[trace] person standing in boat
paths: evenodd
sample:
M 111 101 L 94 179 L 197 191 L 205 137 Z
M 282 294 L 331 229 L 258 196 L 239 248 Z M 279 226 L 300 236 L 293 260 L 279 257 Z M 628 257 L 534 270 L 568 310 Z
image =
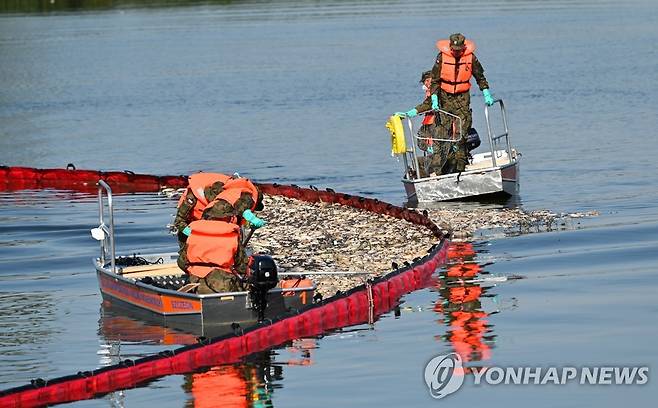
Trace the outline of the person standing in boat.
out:
M 436 130 L 435 115 L 431 110 L 430 112 L 425 113 L 421 126 L 418 132 L 419 139 L 418 140 L 418 146 L 421 150 L 426 151 L 431 154 L 433 153 L 434 138 L 436 138 L 435 131 Z M 426 99 L 431 96 L 430 89 L 432 80 L 431 75 L 431 71 L 426 71 L 422 73 L 420 82 L 422 85 L 423 91 Z
M 403 114 L 412 118 L 421 112 L 431 109 L 440 109 L 461 117 L 461 133 L 462 137 L 453 147 L 454 153 L 451 158 L 452 165 L 450 170 L 459 172 L 464 171 L 468 158 L 466 139 L 472 124 L 472 111 L 470 107 L 470 81 L 473 76 L 483 94 L 485 103 L 490 106 L 495 102 L 489 90 L 489 85 L 484 74 L 484 69 L 474 53 L 476 47 L 473 41 L 468 40 L 460 33 L 454 33 L 447 39 L 437 41 L 436 46 L 439 52 L 431 72 L 432 79 L 430 89 L 430 95 L 421 104 Z M 443 138 L 458 138 L 460 134 L 459 121 L 442 113 L 439 116 L 439 124 Z
M 446 142 L 439 142 L 434 139 L 441 138 L 440 130 L 436 122 L 436 117 L 434 111 L 427 111 L 424 116 L 421 126 L 417 134 L 418 138 L 417 143 L 419 148 L 426 153 L 423 157 L 419 157 L 420 167 L 420 178 L 427 177 L 431 174 L 440 174 L 448 156 L 451 144 Z M 426 71 L 422 73 L 420 82 L 422 85 L 425 99 L 429 98 L 431 94 L 430 89 L 432 80 L 431 71 Z M 396 114 L 402 116 L 406 116 L 405 112 L 397 112 Z
M 197 293 L 208 293 L 238 291 L 243 290 L 242 279 L 246 274 L 249 261 L 245 251 L 242 234 L 242 226 L 247 225 L 253 228 L 260 228 L 266 224 L 252 212 L 263 208 L 262 194 L 249 179 L 233 177 L 225 181 L 221 192 L 202 210 L 200 219 L 193 220 L 183 230 L 186 239 L 179 252 L 178 266 L 189 274 L 191 283 L 198 283 Z

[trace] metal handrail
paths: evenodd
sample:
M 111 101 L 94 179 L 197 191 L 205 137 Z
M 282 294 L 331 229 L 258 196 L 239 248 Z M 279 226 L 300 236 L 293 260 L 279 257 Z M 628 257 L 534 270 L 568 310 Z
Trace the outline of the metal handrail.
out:
M 111 187 L 104 180 L 99 180 L 97 184 L 98 188 L 99 216 L 99 229 L 103 231 L 103 237 L 100 241 L 100 261 L 103 268 L 106 264 L 108 255 L 110 258 L 111 271 L 116 274 L 115 253 L 114 227 L 113 212 L 113 203 Z M 108 219 L 109 224 L 105 224 L 104 213 L 103 189 L 105 190 L 107 197 Z
M 438 142 L 445 142 L 456 143 L 463 138 L 463 119 L 459 116 L 441 109 L 436 109 L 418 113 L 418 117 L 429 113 L 442 114 L 456 119 L 459 124 L 459 138 L 455 139 L 453 138 L 449 139 L 418 136 L 414 131 L 414 124 L 411 117 L 406 117 L 409 133 L 405 132 L 405 142 L 407 149 L 403 156 L 405 168 L 405 170 L 410 169 L 415 175 L 415 177 L 410 176 L 407 177 L 416 178 L 420 176 L 420 167 L 419 156 L 417 150 L 417 141 L 421 140 L 430 140 Z M 498 104 L 500 108 L 504 130 L 501 134 L 495 134 L 490 117 L 490 106 L 485 105 L 485 115 L 489 144 L 493 168 L 498 166 L 496 158 L 503 157 L 503 151 L 506 153 L 509 160 L 513 160 L 513 152 L 509 136 L 509 132 L 506 109 L 502 99 L 496 99 L 491 106 Z M 505 139 L 505 150 L 498 149 L 503 138 Z M 408 165 L 411 160 L 411 166 Z
M 485 120 L 486 120 L 488 136 L 491 150 L 492 164 L 495 168 L 497 165 L 496 156 L 498 141 L 504 137 L 506 141 L 506 152 L 509 160 L 512 161 L 512 152 L 511 143 L 509 137 L 509 129 L 508 127 L 506 110 L 503 101 L 500 99 L 496 99 L 492 105 L 499 104 L 502 117 L 502 121 L 504 129 L 504 132 L 498 135 L 494 135 L 489 115 L 489 105 L 485 105 Z
M 455 143 L 459 141 L 463 137 L 463 133 L 462 129 L 463 119 L 459 116 L 446 111 L 439 109 L 434 110 L 430 110 L 419 113 L 418 116 L 424 115 L 430 113 L 443 113 L 448 116 L 456 118 L 459 122 L 459 138 L 442 139 L 440 138 L 422 138 L 417 135 L 414 137 L 417 139 L 430 139 L 434 141 L 449 142 Z

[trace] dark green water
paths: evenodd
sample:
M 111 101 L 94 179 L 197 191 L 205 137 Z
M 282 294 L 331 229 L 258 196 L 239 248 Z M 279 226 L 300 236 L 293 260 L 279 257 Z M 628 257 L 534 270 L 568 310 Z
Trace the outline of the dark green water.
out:
M 652 404 L 657 394 L 652 370 L 646 386 L 475 386 L 468 382 L 447 400 L 432 401 L 422 378 L 425 365 L 434 355 L 466 349 L 473 365 L 563 366 L 644 365 L 656 368 L 658 240 L 658 150 L 654 142 L 658 88 L 658 10 L 652 2 L 562 1 L 447 2 L 445 9 L 420 2 L 371 1 L 289 2 L 198 3 L 183 7 L 136 7 L 134 3 L 83 3 L 31 13 L 6 1 L 0 23 L 0 164 L 61 168 L 71 161 L 81 168 L 179 175 L 198 170 L 236 171 L 259 180 L 322 186 L 403 203 L 399 164 L 390 158 L 385 120 L 391 112 L 409 109 L 419 101 L 418 74 L 433 65 L 435 40 L 458 30 L 474 39 L 494 95 L 506 100 L 513 143 L 523 152 L 520 205 L 527 209 L 547 208 L 559 212 L 597 210 L 601 215 L 565 230 L 501 238 L 485 234 L 475 245 L 475 262 L 484 265 L 482 274 L 527 277 L 484 289 L 474 300 L 455 299 L 450 292 L 433 287 L 407 296 L 399 317 L 389 314 L 374 325 L 292 344 L 206 374 L 168 377 L 120 394 L 73 404 L 79 406 L 208 406 L 193 384 L 213 384 L 212 378 L 241 379 L 245 391 L 236 395 L 244 402 L 257 390 L 275 406 L 334 405 L 424 406 L 447 403 L 552 406 L 614 406 L 628 402 Z M 185 338 L 104 312 L 90 260 L 98 252 L 87 231 L 97 223 L 95 199 L 78 193 L 43 191 L 0 194 L 0 389 L 19 386 L 36 377 L 52 378 L 103 365 L 117 357 L 136 358 L 185 342 Z M 133 195 L 117 199 L 120 251 L 158 251 L 176 248 L 164 225 L 171 221 L 174 202 L 151 195 Z M 450 317 L 451 309 L 474 313 L 465 333 Z M 481 94 L 473 92 L 475 127 L 483 129 Z M 210 398 L 220 406 L 229 406 L 230 395 L 218 391 Z

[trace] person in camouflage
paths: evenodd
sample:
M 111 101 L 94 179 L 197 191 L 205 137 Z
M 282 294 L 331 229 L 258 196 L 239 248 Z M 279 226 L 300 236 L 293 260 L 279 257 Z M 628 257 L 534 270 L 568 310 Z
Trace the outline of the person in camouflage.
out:
M 203 209 L 219 194 L 224 190 L 224 184 L 232 178 L 224 174 L 214 173 L 198 173 L 190 176 L 187 189 L 179 202 L 173 225 L 177 234 L 180 248 L 186 243 L 187 237 L 183 232 L 190 223 L 195 220 L 200 219 Z
M 177 214 L 175 224 L 177 228 L 183 228 L 179 234 L 179 242 L 181 246 L 179 253 L 178 264 L 181 270 L 189 271 L 187 237 L 191 232 L 188 227 L 194 220 L 217 221 L 239 225 L 247 224 L 254 228 L 260 228 L 266 223 L 254 215 L 252 211 L 263 210 L 263 197 L 259 189 L 247 179 L 233 177 L 222 180 L 221 189 L 218 181 L 203 189 L 205 198 L 213 196 L 212 200 L 203 207 L 197 207 L 202 199 L 193 195 L 198 201 L 185 197 L 182 201 Z M 244 247 L 242 233 L 238 238 L 237 249 L 234 255 L 233 264 L 230 272 L 221 268 L 216 268 L 202 278 L 192 274 L 188 275 L 191 283 L 200 283 L 196 292 L 202 294 L 209 293 L 239 291 L 244 289 L 241 278 L 246 275 L 249 260 Z M 196 191 L 193 187 L 187 191 Z
M 435 113 L 427 108 L 420 128 L 417 134 L 418 137 L 417 142 L 419 148 L 424 152 L 422 156 L 418 157 L 419 163 L 419 177 L 423 178 L 428 177 L 433 173 L 438 174 L 442 174 L 442 169 L 446 162 L 452 144 L 449 142 L 442 142 L 435 139 L 443 138 L 442 133 Z M 431 94 L 430 90 L 432 81 L 431 71 L 424 71 L 421 76 L 421 81 L 426 100 Z
M 224 188 L 225 192 L 218 194 L 214 201 L 207 206 L 202 215 L 202 219 L 211 220 L 221 220 L 242 225 L 247 223 L 254 228 L 260 228 L 265 223 L 250 212 L 263 210 L 263 199 L 262 192 L 252 183 L 244 178 L 226 181 Z M 249 260 L 245 247 L 242 242 L 243 238 L 241 235 L 237 251 L 234 257 L 234 264 L 233 269 L 236 274 L 228 274 L 223 271 L 214 271 L 200 281 L 199 293 L 206 293 L 244 290 L 242 282 L 237 276 L 246 276 Z M 211 292 L 206 291 L 207 287 Z
M 417 143 L 420 150 L 432 153 L 433 149 L 433 140 L 435 137 L 435 129 L 436 125 L 434 112 L 431 111 L 425 114 L 420 128 L 417 134 L 418 136 Z M 431 76 L 431 71 L 424 71 L 421 75 L 420 83 L 422 84 L 422 88 L 426 98 L 430 97 L 430 88 L 432 79 Z
M 473 76 L 483 94 L 486 105 L 492 105 L 494 101 L 489 90 L 489 85 L 484 74 L 484 70 L 481 64 L 474 54 L 475 44 L 459 33 L 450 35 L 449 40 L 441 40 L 437 42 L 437 47 L 440 51 L 431 72 L 432 81 L 430 88 L 430 95 L 423 102 L 404 114 L 411 117 L 430 109 L 441 109 L 461 118 L 461 129 L 457 119 L 440 112 L 438 123 L 441 138 L 452 139 L 457 141 L 453 146 L 445 164 L 437 168 L 443 161 L 442 158 L 433 161 L 432 169 L 439 174 L 464 171 L 468 158 L 468 151 L 466 145 L 466 138 L 472 123 L 472 111 L 470 107 L 470 80 Z

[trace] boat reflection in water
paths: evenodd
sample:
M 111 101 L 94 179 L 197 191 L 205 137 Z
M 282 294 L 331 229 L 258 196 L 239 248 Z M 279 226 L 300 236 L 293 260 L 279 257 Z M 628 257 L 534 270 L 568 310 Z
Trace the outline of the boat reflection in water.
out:
M 487 317 L 500 311 L 497 304 L 495 295 L 490 293 L 492 286 L 487 283 L 487 274 L 483 271 L 482 266 L 475 262 L 476 253 L 471 243 L 452 242 L 449 249 L 447 267 L 436 283 L 436 289 L 440 295 L 433 309 L 442 316 L 439 322 L 446 325 L 448 329 L 444 336 L 436 336 L 438 340 L 447 342 L 454 351 L 459 354 L 465 365 L 490 360 L 496 337 L 493 331 L 493 325 L 489 323 Z M 490 312 L 483 305 L 485 297 L 489 299 L 494 306 Z
M 275 388 L 281 388 L 283 379 L 283 367 L 288 365 L 305 366 L 312 364 L 312 352 L 317 346 L 317 340 L 312 338 L 294 340 L 276 348 L 249 355 L 239 362 L 232 364 L 213 366 L 193 373 L 185 374 L 183 388 L 190 398 L 185 406 L 202 408 L 215 407 L 272 407 L 272 394 Z M 201 329 L 191 332 L 176 328 L 172 328 L 125 315 L 121 308 L 104 301 L 101 308 L 101 317 L 99 321 L 99 333 L 102 340 L 101 349 L 99 353 L 101 366 L 115 365 L 124 358 L 140 358 L 162 351 L 156 346 L 164 346 L 168 349 L 183 345 L 196 344 Z M 106 396 L 114 406 L 123 407 L 125 402 L 125 391 L 118 391 Z M 228 333 L 230 326 L 225 328 L 215 328 L 213 332 L 201 333 L 207 337 L 213 337 Z

